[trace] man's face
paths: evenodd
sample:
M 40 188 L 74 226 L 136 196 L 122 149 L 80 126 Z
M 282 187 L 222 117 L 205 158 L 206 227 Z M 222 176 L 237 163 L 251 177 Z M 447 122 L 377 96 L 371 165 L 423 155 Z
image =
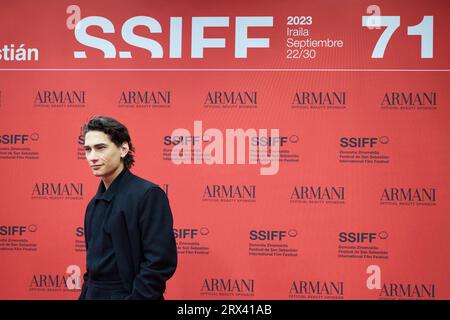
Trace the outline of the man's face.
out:
M 117 147 L 110 139 L 108 135 L 100 131 L 88 131 L 85 136 L 85 141 L 84 145 L 85 153 L 88 163 L 91 168 L 93 174 L 100 177 L 107 176 L 114 173 L 121 165 L 121 157 L 124 157 L 128 151 L 128 143 L 125 142 L 121 147 Z

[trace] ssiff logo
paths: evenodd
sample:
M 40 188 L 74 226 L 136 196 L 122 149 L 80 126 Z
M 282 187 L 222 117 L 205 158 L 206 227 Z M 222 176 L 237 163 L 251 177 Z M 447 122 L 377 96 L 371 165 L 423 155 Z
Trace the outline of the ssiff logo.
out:
M 182 39 L 186 39 L 182 30 L 191 30 L 189 46 L 191 50 L 189 57 L 199 59 L 204 58 L 204 49 L 226 48 L 226 43 L 235 43 L 234 58 L 246 59 L 250 48 L 258 49 L 270 47 L 270 38 L 248 38 L 249 28 L 268 27 L 273 27 L 273 16 L 236 16 L 233 31 L 228 29 L 229 37 L 234 37 L 234 41 L 230 42 L 226 41 L 225 37 L 219 38 L 205 38 L 205 29 L 218 27 L 225 28 L 230 28 L 230 17 L 226 16 L 216 17 L 192 17 L 190 22 L 183 21 L 183 17 L 170 17 L 168 27 L 164 30 L 170 30 L 167 43 L 169 48 L 164 48 L 160 42 L 134 33 L 134 28 L 145 28 L 153 34 L 163 34 L 163 29 L 159 21 L 153 17 L 140 15 L 132 17 L 125 21 L 121 29 L 121 34 L 123 41 L 133 47 L 141 48 L 148 51 L 148 57 L 152 59 L 167 58 L 167 52 L 169 59 L 182 59 L 183 49 L 188 47 Z M 88 34 L 87 29 L 93 26 L 100 28 L 104 33 L 111 34 L 116 33 L 116 27 L 108 18 L 101 16 L 89 16 L 79 20 L 79 10 L 69 16 L 67 26 L 74 30 L 75 39 L 84 46 L 102 51 L 105 59 L 117 59 L 116 45 L 106 39 Z M 132 59 L 132 51 L 119 51 L 117 56 L 121 59 Z M 86 51 L 73 51 L 74 59 L 88 59 Z M 72 28 L 74 17 L 76 22 L 75 28 Z M 167 31 L 162 36 L 166 37 Z
M 27 226 L 23 225 L 0 225 L 0 252 L 15 252 L 19 254 L 23 254 L 26 252 L 34 252 L 38 251 L 38 245 L 35 241 L 36 237 L 35 235 L 38 229 L 38 227 L 34 224 L 32 224 Z

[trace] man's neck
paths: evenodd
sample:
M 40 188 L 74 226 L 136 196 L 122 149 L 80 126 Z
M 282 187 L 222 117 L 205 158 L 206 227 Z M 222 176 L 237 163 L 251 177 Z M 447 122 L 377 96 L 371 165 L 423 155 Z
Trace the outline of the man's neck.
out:
M 114 172 L 107 176 L 103 176 L 102 179 L 103 182 L 106 190 L 107 190 L 116 177 L 124 170 L 124 166 L 122 162 L 121 164 Z

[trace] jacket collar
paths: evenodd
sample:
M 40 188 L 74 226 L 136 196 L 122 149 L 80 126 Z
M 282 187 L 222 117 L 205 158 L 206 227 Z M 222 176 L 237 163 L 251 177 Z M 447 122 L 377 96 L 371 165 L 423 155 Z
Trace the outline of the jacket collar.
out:
M 110 185 L 108 189 L 106 189 L 104 184 L 103 181 L 100 181 L 97 192 L 94 198 L 95 200 L 100 199 L 110 202 L 118 192 L 122 189 L 121 185 L 122 185 L 124 180 L 126 176 L 131 175 L 131 172 L 125 166 L 124 168 L 120 173 L 113 181 Z

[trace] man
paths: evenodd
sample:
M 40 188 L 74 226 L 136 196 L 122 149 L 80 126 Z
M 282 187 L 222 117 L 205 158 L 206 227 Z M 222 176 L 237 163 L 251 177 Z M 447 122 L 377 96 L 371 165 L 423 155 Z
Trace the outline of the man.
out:
M 163 295 L 167 280 L 175 273 L 177 262 L 176 244 L 173 232 L 173 218 L 167 197 L 163 190 L 153 183 L 136 176 L 129 171 L 134 162 L 134 149 L 127 128 L 116 120 L 108 117 L 94 117 L 83 126 L 85 154 L 89 165 L 94 175 L 101 178 L 97 193 L 87 206 L 85 217 L 85 237 L 87 253 L 87 270 L 83 277 L 84 281 L 79 299 L 164 299 Z

